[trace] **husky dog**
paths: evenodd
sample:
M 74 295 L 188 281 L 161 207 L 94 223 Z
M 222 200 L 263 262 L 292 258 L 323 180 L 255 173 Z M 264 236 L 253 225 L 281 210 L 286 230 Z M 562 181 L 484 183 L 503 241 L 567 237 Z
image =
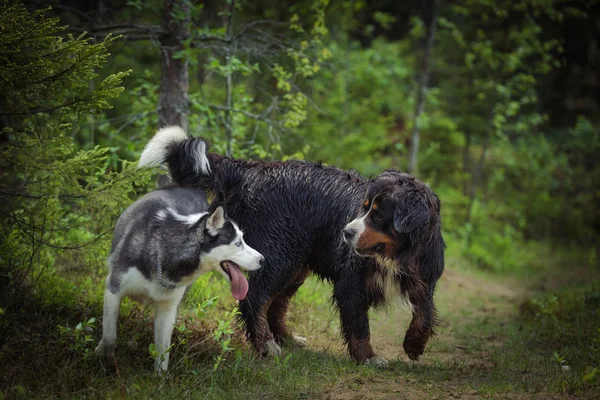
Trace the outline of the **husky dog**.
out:
M 103 324 L 103 336 L 95 352 L 101 356 L 113 357 L 117 336 L 117 322 L 121 300 L 125 296 L 147 300 L 155 306 L 154 339 L 159 356 L 156 360 L 155 369 L 158 373 L 166 372 L 168 366 L 170 342 L 179 304 L 187 288 L 199 275 L 214 270 L 219 271 L 231 284 L 232 296 L 238 300 L 244 299 L 248 291 L 248 283 L 240 269 L 258 270 L 264 262 L 264 257 L 245 243 L 242 232 L 234 222 L 226 218 L 224 208 L 216 201 L 209 207 L 204 190 L 171 186 L 148 193 L 125 210 L 117 222 L 108 263 L 109 269 L 104 297 Z

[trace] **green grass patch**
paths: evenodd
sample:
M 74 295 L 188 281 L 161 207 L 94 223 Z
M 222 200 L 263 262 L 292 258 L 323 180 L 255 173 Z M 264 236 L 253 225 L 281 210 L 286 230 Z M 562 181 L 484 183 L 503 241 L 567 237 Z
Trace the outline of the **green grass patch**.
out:
M 150 345 L 153 339 L 153 310 L 130 300 L 125 300 L 122 306 L 115 365 L 98 360 L 92 352 L 100 338 L 102 273 L 87 273 L 80 269 L 58 270 L 56 276 L 21 296 L 22 305 L 19 310 L 5 309 L 0 318 L 10 332 L 0 352 L 0 391 L 8 398 L 163 398 L 239 399 L 258 398 L 296 399 L 358 396 L 426 398 L 472 395 L 484 396 L 573 394 L 586 398 L 599 396 L 598 379 L 600 338 L 598 310 L 600 300 L 599 285 L 589 283 L 596 274 L 589 264 L 574 267 L 566 262 L 572 253 L 558 254 L 549 250 L 528 273 L 500 274 L 479 270 L 450 250 L 447 259 L 447 271 L 437 287 L 436 300 L 443 323 L 419 363 L 409 362 L 402 349 L 402 341 L 411 317 L 409 310 L 398 306 L 370 313 L 372 342 L 376 351 L 390 360 L 390 368 L 384 371 L 356 364 L 348 356 L 340 340 L 338 315 L 331 306 L 331 285 L 314 277 L 309 278 L 293 299 L 288 317 L 289 325 L 295 332 L 308 338 L 308 349 L 286 348 L 281 358 L 267 360 L 257 356 L 246 342 L 235 317 L 235 305 L 228 283 L 217 274 L 203 275 L 191 288 L 181 307 L 174 333 L 169 375 L 159 378 L 154 375 Z

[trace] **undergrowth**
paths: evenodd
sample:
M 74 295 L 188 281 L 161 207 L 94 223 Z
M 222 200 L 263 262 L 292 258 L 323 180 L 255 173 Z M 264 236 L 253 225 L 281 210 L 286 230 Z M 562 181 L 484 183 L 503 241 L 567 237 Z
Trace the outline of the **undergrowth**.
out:
M 499 354 L 499 363 L 511 364 L 512 368 L 521 368 L 528 371 L 533 369 L 536 363 L 542 363 L 545 370 L 543 376 L 528 375 L 523 382 L 528 387 L 539 385 L 541 380 L 549 381 L 550 386 L 556 391 L 570 394 L 593 393 L 600 396 L 600 281 L 596 281 L 583 287 L 570 290 L 566 289 L 559 292 L 533 298 L 520 306 L 519 334 L 512 336 L 507 345 L 530 353 L 534 357 L 505 357 L 507 353 Z

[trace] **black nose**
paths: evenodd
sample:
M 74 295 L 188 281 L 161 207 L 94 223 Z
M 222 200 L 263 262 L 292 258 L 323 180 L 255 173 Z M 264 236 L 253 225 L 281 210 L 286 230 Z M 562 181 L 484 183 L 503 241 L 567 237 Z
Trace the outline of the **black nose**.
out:
M 265 261 L 265 257 L 261 255 L 260 259 L 259 260 L 259 264 L 261 267 L 264 266 Z
M 352 229 L 345 228 L 343 232 L 344 239 L 347 241 L 350 241 L 355 235 L 356 233 L 357 232 Z

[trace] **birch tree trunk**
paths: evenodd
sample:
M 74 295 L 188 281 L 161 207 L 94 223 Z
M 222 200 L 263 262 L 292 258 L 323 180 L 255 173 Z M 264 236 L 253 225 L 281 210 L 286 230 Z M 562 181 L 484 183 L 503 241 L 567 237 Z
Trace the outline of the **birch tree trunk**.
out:
M 437 18 L 440 0 L 432 0 L 431 20 L 429 26 L 427 39 L 421 67 L 421 73 L 412 130 L 411 135 L 411 141 L 409 157 L 408 173 L 412 174 L 416 173 L 418 166 L 418 158 L 420 139 L 420 132 L 419 119 L 424 109 L 425 96 L 428 86 L 430 75 L 430 61 L 435 35 Z
M 233 72 L 231 68 L 231 59 L 233 50 L 232 47 L 236 44 L 231 43 L 232 37 L 233 21 L 236 4 L 236 0 L 231 0 L 230 13 L 228 17 L 226 30 L 227 32 L 227 37 L 230 43 L 226 51 L 226 64 L 228 68 L 226 79 L 226 105 L 227 109 L 225 112 L 225 127 L 227 135 L 227 143 L 226 154 L 230 157 L 232 156 L 233 126 L 233 122 L 231 110 L 233 107 Z

